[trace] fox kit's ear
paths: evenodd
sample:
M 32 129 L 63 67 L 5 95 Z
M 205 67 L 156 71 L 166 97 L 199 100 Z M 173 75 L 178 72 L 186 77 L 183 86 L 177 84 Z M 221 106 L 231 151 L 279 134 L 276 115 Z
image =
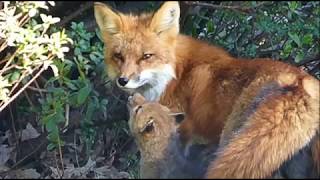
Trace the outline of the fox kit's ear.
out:
M 174 117 L 176 124 L 180 124 L 185 118 L 185 113 L 172 113 L 168 115 L 174 116 Z
M 110 35 L 112 35 L 117 33 L 120 31 L 121 25 L 122 24 L 120 15 L 113 11 L 110 7 L 105 4 L 97 2 L 95 2 L 94 5 L 94 13 L 96 21 L 99 27 L 99 28 L 103 34 L 107 33 Z
M 141 104 L 145 103 L 146 100 L 145 99 L 140 93 L 135 93 L 131 96 L 129 96 L 128 101 L 129 104 L 132 108 L 137 106 L 139 105 L 143 105 Z
M 170 1 L 166 2 L 161 6 L 159 10 L 157 10 L 152 18 L 152 20 L 150 26 L 151 29 L 158 34 L 160 34 L 163 32 L 167 32 L 169 31 L 176 34 L 179 33 L 179 25 L 180 11 L 179 2 L 177 1 Z

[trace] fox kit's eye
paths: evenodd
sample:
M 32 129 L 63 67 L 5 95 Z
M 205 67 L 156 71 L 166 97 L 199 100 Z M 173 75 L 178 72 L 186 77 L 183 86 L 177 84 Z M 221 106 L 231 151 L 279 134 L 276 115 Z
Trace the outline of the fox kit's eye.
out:
M 115 58 L 119 60 L 123 61 L 123 57 L 121 53 L 115 53 L 113 54 L 114 58 Z
M 154 121 L 153 117 L 150 117 L 149 120 L 145 126 L 141 131 L 141 133 L 149 133 L 153 131 L 154 127 Z
M 146 53 L 144 54 L 143 55 L 142 60 L 146 60 L 152 57 L 153 55 L 154 54 Z

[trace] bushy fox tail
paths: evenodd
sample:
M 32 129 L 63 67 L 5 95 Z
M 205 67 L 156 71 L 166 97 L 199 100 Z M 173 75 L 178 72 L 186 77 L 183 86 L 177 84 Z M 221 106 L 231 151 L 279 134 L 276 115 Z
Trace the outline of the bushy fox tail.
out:
M 255 111 L 250 114 L 240 128 L 232 133 L 229 140 L 217 150 L 217 157 L 209 166 L 206 176 L 208 178 L 263 178 L 270 177 L 283 163 L 291 158 L 296 153 L 310 143 L 311 139 L 316 138 L 312 145 L 312 154 L 317 175 L 319 175 L 320 159 L 320 147 L 319 134 L 319 80 L 310 77 L 294 77 L 291 83 L 286 84 L 280 80 L 277 83 L 276 93 L 272 93 L 265 97 L 259 97 L 259 103 L 255 105 Z

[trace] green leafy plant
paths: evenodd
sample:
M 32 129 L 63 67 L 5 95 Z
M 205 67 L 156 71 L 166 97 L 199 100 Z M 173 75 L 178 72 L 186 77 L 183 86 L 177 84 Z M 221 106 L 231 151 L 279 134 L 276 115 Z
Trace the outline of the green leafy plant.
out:
M 64 53 L 70 49 L 64 45 L 71 43 L 71 39 L 67 38 L 63 30 L 48 34 L 48 30 L 51 25 L 58 22 L 61 19 L 52 17 L 44 14 L 40 14 L 41 22 L 35 20 L 38 14 L 38 9 L 49 9 L 45 2 L 4 2 L 4 7 L 0 12 L 0 35 L 1 39 L 0 44 L 0 52 L 6 53 L 6 56 L 0 62 L 1 67 L 0 74 L 0 112 L 11 102 L 36 78 L 30 78 L 33 73 L 37 72 L 35 77 L 37 77 L 50 66 L 54 72 L 56 68 L 53 64 L 54 61 L 61 61 L 64 57 Z M 23 88 L 19 88 L 22 84 Z
M 0 12 L 0 26 L 1 46 L 0 51 L 6 53 L 6 57 L 1 60 L 0 67 L 0 112 L 11 102 L 15 99 L 46 70 L 50 67 L 56 79 L 59 73 L 56 64 L 63 63 L 65 55 L 69 50 L 68 45 L 73 42 L 65 33 L 64 29 L 58 31 L 51 29 L 52 25 L 60 21 L 60 18 L 54 17 L 44 14 L 39 14 L 39 9 L 48 9 L 47 2 L 4 2 L 4 7 Z M 53 109 L 53 112 L 48 111 L 48 115 L 42 119 L 42 122 L 48 132 L 49 139 L 54 143 L 60 143 L 56 124 L 64 120 L 61 114 L 63 107 L 59 101 L 55 101 L 55 97 L 49 96 L 47 98 L 48 103 L 44 107 L 44 109 Z M 64 98 L 60 91 L 55 91 L 54 96 Z M 48 3 L 54 5 L 53 1 Z M 50 143 L 49 147 L 53 147 Z
M 223 47 L 236 57 L 246 57 L 250 58 L 261 57 L 266 57 L 287 62 L 299 66 L 319 59 L 319 45 L 320 40 L 319 29 L 320 13 L 319 2 L 312 1 L 308 2 L 296 1 L 287 2 L 287 1 L 278 2 L 268 1 L 263 2 L 251 1 L 247 1 L 235 2 L 185 2 L 193 7 L 193 11 L 187 15 L 183 30 L 184 32 L 197 38 L 204 39 Z M 312 69 L 306 70 L 320 79 L 320 72 L 313 67 Z
M 79 120 L 82 129 L 81 133 L 85 139 L 88 150 L 94 142 L 96 130 L 93 126 L 95 121 L 99 118 L 95 114 L 101 111 L 101 114 L 105 114 L 108 101 L 106 98 L 100 96 L 99 92 L 95 88 L 94 79 L 99 79 L 103 80 L 105 77 L 103 66 L 103 45 L 101 41 L 98 41 L 98 34 L 86 31 L 83 23 L 78 23 L 72 22 L 71 29 L 67 33 L 74 43 L 70 53 L 64 62 L 56 62 L 56 66 L 59 73 L 57 77 L 51 77 L 46 84 L 45 87 L 48 91 L 46 98 L 42 100 L 42 108 L 41 119 L 50 126 L 47 128 L 52 130 L 49 137 L 51 144 L 47 147 L 50 149 L 56 148 L 58 144 L 62 146 L 63 142 L 59 137 L 59 133 L 62 129 L 67 128 L 70 111 L 78 111 L 83 114 L 82 119 Z M 62 127 L 61 123 L 66 124 Z

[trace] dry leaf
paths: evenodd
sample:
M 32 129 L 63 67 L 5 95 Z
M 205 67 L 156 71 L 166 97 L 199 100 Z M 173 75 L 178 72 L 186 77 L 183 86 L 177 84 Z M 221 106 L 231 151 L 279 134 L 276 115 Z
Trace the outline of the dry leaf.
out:
M 0 165 L 0 174 L 9 170 L 10 170 L 10 168 L 6 166 L 2 165 Z M 2 178 L 1 175 L 0 177 Z
M 64 172 L 62 179 L 63 178 L 82 178 L 87 178 L 87 176 L 86 175 L 95 168 L 96 164 L 96 162 L 91 160 L 91 158 L 89 158 L 88 161 L 85 166 L 78 168 L 70 167 L 70 166 L 65 169 Z M 50 168 L 52 171 L 52 178 L 60 178 L 57 169 L 53 167 L 50 167 Z
M 94 169 L 95 174 L 95 178 L 100 179 L 129 179 L 129 174 L 125 172 L 119 172 L 116 168 L 112 167 L 110 168 L 106 166 L 102 166 L 104 167 L 101 167 Z
M 3 136 L 0 135 L 0 144 L 1 144 L 8 138 L 8 134 L 6 133 L 5 132 Z M 1 130 L 0 133 L 1 134 L 2 134 Z
M 40 178 L 40 174 L 34 169 L 27 169 L 23 170 L 19 169 L 17 170 L 15 170 L 9 173 L 5 178 L 6 179 L 38 179 Z
M 29 122 L 26 127 L 26 129 L 22 130 L 22 134 L 21 141 L 29 140 L 30 139 L 36 138 L 41 135 L 37 132 L 37 130 L 33 128 L 33 127 Z
M 0 145 L 0 166 L 3 166 L 10 158 L 10 154 L 14 148 L 9 147 L 6 145 Z

